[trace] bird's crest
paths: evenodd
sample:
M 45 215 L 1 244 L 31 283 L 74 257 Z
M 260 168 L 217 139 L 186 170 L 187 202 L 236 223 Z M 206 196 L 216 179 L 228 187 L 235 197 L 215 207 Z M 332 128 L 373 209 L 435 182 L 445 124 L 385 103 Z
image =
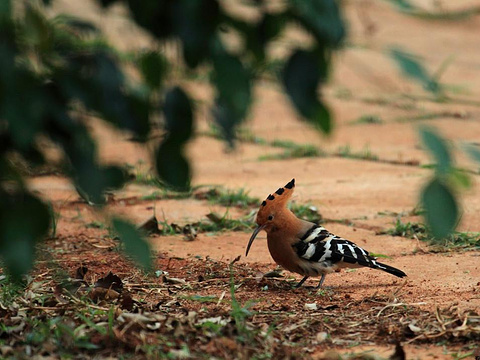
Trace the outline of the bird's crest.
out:
M 259 214 L 265 212 L 269 212 L 271 209 L 284 207 L 292 195 L 295 187 L 295 179 L 293 179 L 283 187 L 278 189 L 274 194 L 270 194 L 262 203 L 259 210 Z

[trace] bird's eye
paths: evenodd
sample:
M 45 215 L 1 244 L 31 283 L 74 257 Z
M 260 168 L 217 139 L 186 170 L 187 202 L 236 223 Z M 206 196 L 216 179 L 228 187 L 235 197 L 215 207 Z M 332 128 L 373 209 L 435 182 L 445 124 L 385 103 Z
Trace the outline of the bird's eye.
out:
M 273 220 L 274 216 L 273 215 L 269 215 L 268 218 L 269 221 Z

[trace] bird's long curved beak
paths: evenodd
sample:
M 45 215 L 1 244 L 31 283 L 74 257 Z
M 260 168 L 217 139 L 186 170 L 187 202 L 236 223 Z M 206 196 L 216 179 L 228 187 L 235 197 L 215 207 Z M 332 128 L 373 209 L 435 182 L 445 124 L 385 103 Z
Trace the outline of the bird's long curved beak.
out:
M 265 225 L 258 226 L 254 231 L 248 243 L 246 251 L 246 255 L 244 256 L 248 256 L 249 251 L 252 244 L 258 234 L 261 230 L 263 230 L 266 225 L 264 224 Z

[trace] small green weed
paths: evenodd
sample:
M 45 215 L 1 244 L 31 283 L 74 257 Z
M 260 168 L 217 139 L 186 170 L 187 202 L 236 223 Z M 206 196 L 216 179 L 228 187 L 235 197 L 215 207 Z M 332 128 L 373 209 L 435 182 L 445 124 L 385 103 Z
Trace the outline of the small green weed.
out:
M 398 218 L 394 227 L 380 233 L 395 236 L 400 236 L 410 238 L 416 238 L 422 241 L 426 241 L 433 245 L 439 245 L 447 248 L 476 249 L 480 248 L 480 233 L 476 232 L 455 232 L 446 238 L 441 240 L 436 240 L 428 231 L 424 224 L 411 222 L 404 223 Z
M 361 116 L 357 119 L 352 121 L 351 124 L 355 125 L 360 124 L 382 124 L 384 121 L 377 115 L 373 115 L 367 114 L 369 115 L 363 115 Z
M 276 160 L 282 160 L 296 158 L 315 157 L 319 157 L 326 156 L 326 154 L 315 146 L 307 144 L 303 145 L 297 145 L 297 146 L 293 148 L 289 148 L 283 152 L 278 154 L 273 154 L 263 155 L 258 158 L 259 161 Z
M 205 192 L 197 193 L 195 197 L 202 200 L 205 199 L 212 203 L 230 207 L 232 206 L 242 208 L 248 208 L 253 206 L 257 206 L 261 201 L 257 198 L 249 196 L 247 191 L 243 189 L 233 190 L 218 188 L 213 188 Z
M 420 239 L 425 237 L 427 232 L 425 226 L 419 223 L 414 223 L 408 222 L 404 223 L 398 218 L 394 227 L 381 233 L 388 234 L 394 236 L 398 236 L 412 238 L 416 237 Z
M 290 210 L 298 217 L 304 220 L 313 222 L 314 223 L 319 224 L 322 219 L 322 215 L 318 212 L 318 210 L 314 205 L 310 204 L 298 204 L 294 202 L 292 202 L 289 206 Z
M 235 294 L 236 288 L 234 280 L 233 269 L 233 261 L 230 265 L 230 282 L 231 308 L 230 314 L 234 321 L 238 332 L 238 339 L 244 343 L 252 342 L 255 336 L 255 331 L 249 328 L 247 324 L 247 319 L 253 316 L 253 312 L 248 309 L 257 302 L 252 300 L 247 301 L 243 306 L 240 303 L 237 299 Z
M 13 303 L 16 298 L 20 296 L 23 289 L 23 285 L 13 282 L 8 275 L 0 275 L 0 303 L 7 306 Z M 0 266 L 4 266 L 0 262 Z
M 198 232 L 209 232 L 232 231 L 249 231 L 254 229 L 254 225 L 249 216 L 242 218 L 238 219 L 234 219 L 230 218 L 227 210 L 223 216 L 213 213 L 208 214 L 207 216 L 210 221 L 202 221 L 198 223 L 192 225 L 196 228 Z
M 368 146 L 364 148 L 361 152 L 353 152 L 350 147 L 350 145 L 340 146 L 336 154 L 336 156 L 342 157 L 345 158 L 357 159 L 366 160 L 371 160 L 378 161 L 379 157 L 371 152 L 370 148 Z

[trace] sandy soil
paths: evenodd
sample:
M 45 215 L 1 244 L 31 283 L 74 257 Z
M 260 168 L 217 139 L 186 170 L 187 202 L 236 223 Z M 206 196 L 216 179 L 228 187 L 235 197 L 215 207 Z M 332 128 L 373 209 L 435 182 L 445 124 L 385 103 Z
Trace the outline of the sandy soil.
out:
M 409 275 L 404 282 L 380 272 L 364 269 L 330 275 L 326 281 L 331 295 L 326 298 L 306 289 L 292 290 L 285 280 L 298 276 L 285 272 L 283 280 L 263 279 L 260 285 L 247 277 L 245 286 L 239 287 L 238 296 L 243 299 L 262 298 L 258 309 L 265 309 L 278 300 L 294 312 L 302 312 L 304 302 L 333 303 L 355 312 L 366 311 L 367 299 L 391 299 L 422 312 L 418 316 L 454 306 L 463 312 L 470 310 L 480 315 L 480 250 L 435 253 L 426 243 L 411 239 L 376 234 L 393 226 L 398 214 L 406 215 L 416 206 L 420 189 L 431 175 L 431 170 L 402 163 L 429 164 L 431 160 L 421 147 L 416 129 L 419 124 L 433 125 L 453 143 L 459 164 L 478 173 L 470 175 L 473 187 L 461 192 L 463 215 L 459 230 L 480 232 L 480 184 L 477 165 L 471 162 L 458 151 L 463 142 L 478 142 L 480 138 L 480 76 L 478 34 L 480 16 L 476 15 L 460 21 L 429 21 L 396 12 L 386 1 L 347 1 L 346 16 L 350 24 L 350 45 L 338 54 L 331 81 L 323 93 L 335 116 L 336 130 L 328 139 L 298 120 L 281 89 L 266 80 L 255 88 L 255 104 L 246 126 L 256 136 L 269 140 L 281 139 L 313 144 L 332 154 L 347 145 L 354 154 L 367 150 L 379 157 L 379 161 L 333 157 L 259 161 L 257 157 L 281 152 L 278 148 L 240 142 L 235 152 L 225 152 L 225 144 L 202 134 L 209 126 L 206 109 L 201 108 L 196 138 L 187 147 L 194 170 L 193 185 L 220 185 L 230 189 L 247 189 L 251 195 L 262 199 L 294 177 L 297 183 L 294 202 L 314 204 L 326 220 L 345 220 L 349 225 L 333 222 L 324 224 L 331 231 L 353 241 L 372 252 L 390 256 L 385 262 L 405 271 Z M 169 259 L 181 258 L 185 265 L 172 271 L 177 278 L 192 278 L 184 269 L 204 269 L 198 259 L 208 258 L 227 265 L 238 255 L 242 255 L 237 265 L 254 272 L 266 272 L 277 268 L 268 252 L 264 235 L 259 236 L 248 258 L 243 257 L 249 234 L 244 232 L 223 232 L 212 234 L 201 233 L 194 241 L 188 242 L 181 236 L 151 236 L 149 240 L 162 259 L 156 264 L 160 268 Z M 183 225 L 203 219 L 211 210 L 222 214 L 226 208 L 196 199 L 172 200 L 141 200 L 142 196 L 152 194 L 156 188 L 133 183 L 114 195 L 116 200 L 108 205 L 108 210 L 140 224 L 156 213 L 158 218 Z M 54 204 L 60 215 L 57 232 L 58 242 L 50 242 L 50 246 L 65 246 L 66 240 L 84 241 L 103 246 L 102 231 L 86 227 L 104 216 L 80 202 L 69 182 L 60 177 L 51 176 L 31 179 L 31 187 Z M 392 46 L 399 46 L 420 56 L 430 72 L 435 72 L 447 58 L 453 60 L 440 79 L 452 101 L 436 102 L 413 82 L 403 77 L 385 52 Z M 100 141 L 101 160 L 150 169 L 150 156 L 148 151 L 127 140 L 127 135 L 117 133 L 92 120 L 92 127 Z M 480 347 L 478 340 L 442 341 L 419 339 L 410 343 L 414 336 L 403 338 L 408 359 L 422 358 L 451 359 L 451 353 Z M 387 356 L 393 352 L 394 344 L 362 334 L 355 337 L 356 343 L 328 342 L 309 342 L 310 355 L 319 358 L 332 349 L 357 352 L 374 348 L 377 353 Z M 110 39 L 126 48 L 147 46 L 149 41 L 140 35 L 133 40 L 130 30 L 122 26 L 121 10 L 114 9 L 108 33 Z M 190 93 L 204 100 L 206 105 L 212 100 L 208 84 L 197 82 L 186 84 Z M 85 263 L 94 269 L 102 259 L 85 258 L 81 252 L 73 251 L 68 264 Z M 229 287 L 223 283 L 216 288 L 194 288 L 199 295 L 220 294 Z M 375 115 L 383 121 L 378 124 L 358 124 L 353 121 L 365 115 Z M 444 6 L 460 8 L 479 3 L 471 1 L 459 1 Z M 245 210 L 229 209 L 231 217 L 245 216 Z M 418 115 L 438 114 L 429 120 L 414 120 Z M 67 11 L 71 2 L 64 0 L 58 6 Z M 125 269 L 118 269 L 106 259 L 114 272 L 121 273 Z M 85 5 L 85 15 L 97 19 Z M 242 282 L 241 273 L 235 276 L 235 282 Z M 433 2 L 423 1 L 429 8 Z M 377 318 L 376 327 L 383 321 Z M 313 279 L 307 285 L 316 285 Z

